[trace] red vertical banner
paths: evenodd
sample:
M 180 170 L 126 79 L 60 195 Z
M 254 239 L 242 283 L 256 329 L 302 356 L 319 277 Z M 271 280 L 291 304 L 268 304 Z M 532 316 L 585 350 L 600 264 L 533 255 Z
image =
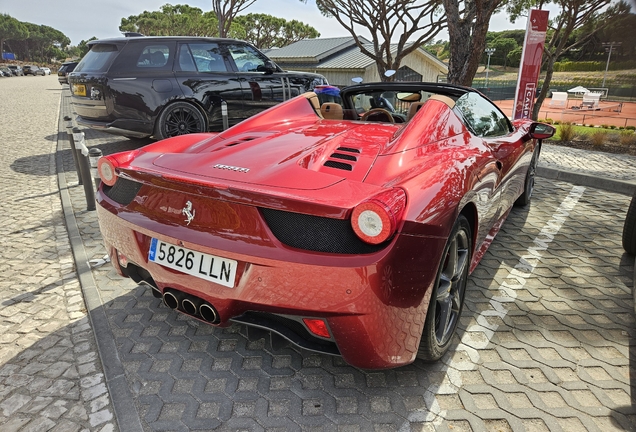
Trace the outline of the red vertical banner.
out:
M 535 99 L 535 94 L 538 83 L 548 23 L 548 11 L 544 10 L 530 10 L 522 53 L 518 78 L 513 114 L 513 119 L 527 118 L 531 118 Z

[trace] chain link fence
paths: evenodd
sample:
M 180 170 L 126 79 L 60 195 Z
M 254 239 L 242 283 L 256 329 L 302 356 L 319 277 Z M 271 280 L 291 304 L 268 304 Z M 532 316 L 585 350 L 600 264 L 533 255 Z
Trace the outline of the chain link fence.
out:
M 500 100 L 515 99 L 517 81 L 501 81 L 489 80 L 487 87 L 484 79 L 478 79 L 473 81 L 472 86 L 482 92 L 492 100 Z M 636 102 L 636 79 L 630 80 L 607 82 L 604 88 L 607 88 L 607 100 L 626 102 Z M 582 85 L 588 88 L 598 88 L 602 86 L 598 83 L 583 84 L 577 83 L 552 82 L 550 86 L 550 92 L 559 91 L 564 92 L 579 85 Z M 540 81 L 537 87 L 537 94 L 544 82 Z M 551 92 L 547 95 L 551 98 Z

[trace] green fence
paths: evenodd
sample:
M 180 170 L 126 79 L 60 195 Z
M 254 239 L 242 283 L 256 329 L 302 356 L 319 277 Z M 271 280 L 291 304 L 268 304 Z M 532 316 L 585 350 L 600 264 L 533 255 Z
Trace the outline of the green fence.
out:
M 500 100 L 515 99 L 517 81 L 500 81 L 490 80 L 487 87 L 484 79 L 477 79 L 473 81 L 472 86 L 480 91 L 493 100 Z M 615 82 L 607 82 L 604 88 L 608 89 L 608 100 L 625 101 L 636 102 L 636 82 L 630 80 Z M 557 82 L 553 81 L 550 87 L 550 91 L 559 91 L 564 92 L 579 85 L 583 85 L 588 88 L 601 88 L 601 83 L 571 83 Z M 540 80 L 537 90 L 537 95 L 543 83 Z

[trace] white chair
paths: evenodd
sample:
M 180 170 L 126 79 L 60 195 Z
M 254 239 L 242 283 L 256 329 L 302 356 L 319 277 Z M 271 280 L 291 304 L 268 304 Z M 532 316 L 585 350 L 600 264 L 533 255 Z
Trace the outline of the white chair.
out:
M 553 92 L 552 95 L 551 102 L 550 100 L 549 106 L 554 107 L 560 107 L 564 108 L 567 107 L 568 97 L 568 93 L 566 92 Z

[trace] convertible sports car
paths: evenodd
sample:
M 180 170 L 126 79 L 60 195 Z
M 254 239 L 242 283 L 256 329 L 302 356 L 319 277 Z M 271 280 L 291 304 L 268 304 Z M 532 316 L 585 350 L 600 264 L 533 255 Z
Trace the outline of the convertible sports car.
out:
M 308 350 L 341 356 L 349 363 L 360 368 L 387 368 L 408 364 L 419 358 L 429 361 L 439 360 L 451 345 L 463 305 L 467 278 L 487 249 L 515 202 L 524 206 L 530 201 L 541 140 L 553 136 L 553 127 L 528 120 L 511 121 L 494 105 L 474 89 L 442 84 L 420 83 L 369 83 L 342 89 L 320 88 L 275 106 L 221 133 L 183 135 L 157 142 L 137 150 L 104 156 L 97 163 L 102 182 L 97 198 L 100 227 L 113 264 L 121 274 L 151 288 L 169 307 L 213 325 L 246 324 L 249 337 L 271 334 L 273 342 L 284 338 Z

